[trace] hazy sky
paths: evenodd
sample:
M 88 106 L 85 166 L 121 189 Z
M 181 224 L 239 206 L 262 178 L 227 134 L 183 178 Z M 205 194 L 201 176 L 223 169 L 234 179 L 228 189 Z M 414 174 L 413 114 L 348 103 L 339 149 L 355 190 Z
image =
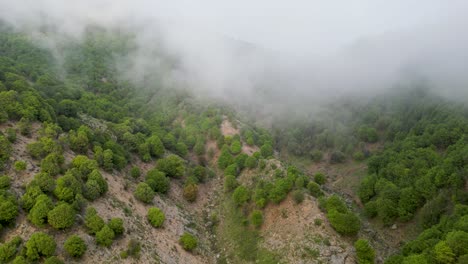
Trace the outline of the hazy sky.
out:
M 157 60 L 148 55 L 160 47 L 154 44 L 160 41 L 173 54 L 178 55 L 183 65 L 169 75 L 170 81 L 182 82 L 195 89 L 231 100 L 235 98 L 245 103 L 252 98 L 256 100 L 267 96 L 258 96 L 259 91 L 269 91 L 270 98 L 260 103 L 274 107 L 296 105 L 343 93 L 366 94 L 388 88 L 404 79 L 423 78 L 440 91 L 449 94 L 460 91 L 468 95 L 468 15 L 468 0 L 340 0 L 294 0 L 286 1 L 264 0 L 238 0 L 234 1 L 218 0 L 174 0 L 170 1 L 152 0 L 0 0 L 0 18 L 17 26 L 37 30 L 43 23 L 55 25 L 61 32 L 78 37 L 84 28 L 91 23 L 107 26 L 130 26 L 135 32 L 139 50 L 129 56 L 131 61 L 126 71 L 132 76 L 142 76 L 158 69 Z M 237 43 L 231 39 L 249 42 L 260 48 L 253 52 L 240 54 L 236 48 Z
M 238 39 L 251 42 L 269 49 L 300 54 L 309 53 L 313 54 L 334 51 L 364 36 L 377 35 L 387 32 L 411 29 L 417 27 L 429 27 L 442 21 L 452 20 L 465 15 L 468 5 L 468 1 L 458 0 L 362 0 L 358 1 L 328 0 L 300 0 L 286 1 L 264 0 L 238 0 L 234 1 L 218 0 L 202 0 L 198 1 L 186 0 L 163 1 L 155 0 L 89 0 L 77 1 L 55 0 L 0 0 L 0 16 L 15 21 L 31 19 L 40 14 L 60 19 L 65 26 L 70 26 L 86 19 L 105 21 L 115 21 L 128 18 L 139 20 L 156 19 L 175 22 L 202 28 Z

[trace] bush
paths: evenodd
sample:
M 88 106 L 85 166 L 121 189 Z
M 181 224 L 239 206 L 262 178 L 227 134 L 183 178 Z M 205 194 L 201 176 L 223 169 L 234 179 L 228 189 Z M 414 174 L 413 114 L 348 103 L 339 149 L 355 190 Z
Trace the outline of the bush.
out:
M 131 168 L 130 173 L 131 177 L 136 179 L 136 178 L 140 177 L 141 173 L 140 168 L 135 166 Z
M 234 164 L 229 165 L 224 171 L 224 175 L 231 175 L 238 176 L 239 172 L 237 165 L 237 164 L 234 163 Z
M 52 201 L 47 195 L 43 194 L 39 196 L 38 196 L 35 204 L 31 209 L 28 215 L 28 218 L 31 222 L 32 223 L 37 226 L 42 226 L 46 223 L 48 214 L 53 207 L 53 205 Z
M 38 260 L 41 257 L 48 257 L 53 255 L 56 249 L 56 243 L 52 237 L 42 232 L 37 232 L 32 234 L 30 238 L 26 243 L 25 248 L 26 246 L 26 255 L 29 260 L 34 261 Z
M 36 174 L 31 184 L 35 184 L 39 186 L 42 192 L 43 191 L 45 193 L 51 193 L 54 191 L 55 187 L 56 184 L 54 179 L 47 173 L 43 172 Z
M 103 219 L 98 215 L 96 209 L 92 207 L 88 207 L 86 211 L 85 218 L 85 225 L 88 229 L 91 234 L 95 234 L 103 228 L 105 224 Z
M 141 243 L 138 241 L 134 239 L 130 239 L 130 240 L 127 246 L 127 250 L 121 253 L 121 257 L 123 254 L 123 258 L 125 258 L 128 256 L 130 256 L 138 258 L 139 255 L 141 250 Z
M 324 174 L 322 173 L 316 173 L 314 176 L 314 180 L 317 184 L 322 185 L 326 182 L 326 178 Z
M 236 188 L 233 193 L 232 196 L 234 203 L 239 206 L 242 205 L 248 201 L 250 197 L 248 189 L 244 186 L 241 185 Z
M 145 203 L 149 203 L 152 202 L 153 198 L 154 198 L 155 194 L 153 190 L 147 183 L 143 182 L 142 182 L 138 184 L 134 193 L 135 197 L 139 200 Z
M 257 165 L 257 159 L 252 156 L 249 156 L 245 161 L 245 167 L 250 168 L 248 169 L 252 169 L 256 167 Z
M 220 169 L 224 169 L 226 168 L 234 162 L 234 159 L 229 151 L 225 146 L 221 151 L 221 153 L 219 157 L 217 162 Z
M 56 256 L 52 256 L 50 257 L 46 259 L 45 258 L 44 264 L 63 264 L 64 262 L 57 257 Z
M 71 235 L 73 236 L 68 237 L 64 244 L 64 248 L 67 253 L 71 256 L 77 258 L 81 257 L 85 252 L 87 248 L 86 244 L 83 239 L 76 235 Z
M 183 176 L 185 172 L 185 167 L 184 163 L 182 159 L 175 155 L 170 155 L 167 157 L 159 160 L 157 164 L 157 169 L 165 173 L 168 177 L 179 178 Z
M 230 192 L 234 190 L 238 185 L 238 183 L 235 176 L 231 175 L 227 175 L 225 176 L 224 185 L 224 189 L 226 192 Z
M 14 167 L 16 171 L 22 171 L 26 170 L 26 167 L 27 165 L 25 161 L 17 161 L 14 163 Z
M 265 144 L 261 147 L 260 151 L 262 155 L 264 158 L 268 158 L 272 156 L 273 154 L 273 147 L 269 144 Z
M 124 230 L 123 221 L 121 218 L 113 218 L 108 222 L 108 226 L 114 231 L 115 235 L 119 235 L 123 234 L 125 229 Z
M 375 260 L 375 252 L 371 246 L 369 244 L 367 240 L 363 239 L 358 239 L 354 244 L 354 246 L 356 250 L 357 260 L 359 264 L 373 264 Z
M 346 159 L 346 158 L 345 154 L 339 151 L 333 151 L 330 157 L 330 163 L 332 164 L 343 163 Z
M 194 202 L 196 200 L 198 192 L 198 187 L 196 184 L 192 183 L 187 185 L 186 185 L 183 190 L 183 195 L 186 200 L 190 202 Z
M 322 220 L 318 218 L 314 219 L 314 224 L 317 226 L 321 226 L 322 222 Z
M 191 251 L 196 248 L 198 243 L 196 238 L 192 235 L 186 232 L 180 237 L 179 242 L 185 250 L 190 251 Z
M 304 198 L 304 194 L 302 190 L 295 190 L 292 194 L 294 200 L 296 204 L 299 204 L 303 202 Z
M 53 227 L 57 229 L 64 229 L 70 227 L 74 224 L 75 220 L 75 212 L 72 206 L 66 203 L 61 203 L 51 210 L 48 214 L 48 223 Z
M 7 175 L 4 175 L 0 176 L 0 189 L 7 189 L 9 188 L 11 184 L 11 180 L 10 177 L 6 176 Z
M 156 207 L 153 207 L 148 210 L 147 218 L 151 225 L 157 228 L 161 227 L 163 224 L 165 220 L 165 215 L 160 209 Z
M 109 247 L 113 242 L 115 235 L 114 231 L 107 225 L 105 225 L 101 230 L 96 233 L 96 242 L 97 244 L 102 246 Z
M 15 197 L 9 193 L 5 192 L 5 193 L 0 192 L 0 224 L 8 224 L 15 220 L 19 212 Z
M 254 210 L 251 215 L 251 221 L 253 225 L 257 228 L 259 228 L 263 223 L 263 215 L 262 211 L 258 210 Z
M 170 181 L 168 177 L 162 172 L 156 169 L 149 170 L 146 176 L 146 183 L 156 192 L 165 193 L 169 190 L 170 186 Z
M 336 210 L 332 210 L 326 214 L 333 228 L 339 233 L 343 235 L 356 235 L 360 228 L 360 221 L 358 217 L 354 214 L 350 212 L 343 213 L 339 212 Z
M 231 146 L 230 150 L 232 154 L 236 155 L 240 153 L 242 149 L 242 145 L 241 145 L 240 141 L 236 140 L 234 140 L 231 145 Z
M 22 240 L 19 236 L 17 236 L 5 243 L 0 245 L 0 262 L 3 263 L 8 263 L 17 253 Z

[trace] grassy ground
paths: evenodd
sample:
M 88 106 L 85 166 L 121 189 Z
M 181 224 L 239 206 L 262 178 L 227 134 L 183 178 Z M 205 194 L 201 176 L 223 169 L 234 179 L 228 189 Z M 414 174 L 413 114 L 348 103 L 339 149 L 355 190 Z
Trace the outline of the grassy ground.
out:
M 218 229 L 218 235 L 220 238 L 220 248 L 224 250 L 224 256 L 222 256 L 218 263 L 278 263 L 278 259 L 276 255 L 266 249 L 259 247 L 259 243 L 261 239 L 258 231 L 249 226 L 248 220 L 239 207 L 238 209 L 229 197 L 226 197 L 221 208 L 223 217 Z

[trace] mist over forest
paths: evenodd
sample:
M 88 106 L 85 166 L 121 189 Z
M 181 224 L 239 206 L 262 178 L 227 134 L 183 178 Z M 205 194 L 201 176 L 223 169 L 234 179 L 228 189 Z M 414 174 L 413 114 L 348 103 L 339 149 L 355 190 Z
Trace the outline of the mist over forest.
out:
M 468 264 L 468 22 L 466 1 L 417 0 L 309 1 L 233 1 L 86 0 L 78 1 L 44 0 L 0 0 L 0 263 L 212 263 L 451 264 Z

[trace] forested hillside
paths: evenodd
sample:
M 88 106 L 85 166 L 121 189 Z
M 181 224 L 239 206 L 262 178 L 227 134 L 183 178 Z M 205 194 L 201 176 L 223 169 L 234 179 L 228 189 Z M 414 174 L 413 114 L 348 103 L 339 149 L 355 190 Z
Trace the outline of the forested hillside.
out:
M 323 113 L 317 113 L 310 119 L 272 117 L 272 126 L 260 127 L 253 116 L 238 115 L 236 106 L 208 98 L 199 98 L 188 90 L 169 87 L 161 78 L 174 63 L 170 57 L 160 58 L 163 65 L 151 78 L 136 82 L 123 73 L 120 61 L 134 48 L 133 35 L 89 26 L 81 40 L 60 38 L 53 50 L 40 40 L 56 37 L 52 30 L 33 37 L 2 24 L 0 36 L 0 263 L 115 263 L 451 263 L 468 263 L 468 108 L 466 102 L 456 102 L 436 95 L 422 87 L 403 88 L 362 100 L 342 100 L 323 107 Z M 397 246 L 388 251 L 380 250 L 391 245 L 369 234 L 368 230 L 380 234 L 396 225 L 413 229 L 412 234 L 403 234 Z M 349 167 L 349 181 L 358 187 L 348 197 L 342 188 L 335 184 L 330 172 Z M 357 175 L 355 168 L 364 169 L 365 175 Z

